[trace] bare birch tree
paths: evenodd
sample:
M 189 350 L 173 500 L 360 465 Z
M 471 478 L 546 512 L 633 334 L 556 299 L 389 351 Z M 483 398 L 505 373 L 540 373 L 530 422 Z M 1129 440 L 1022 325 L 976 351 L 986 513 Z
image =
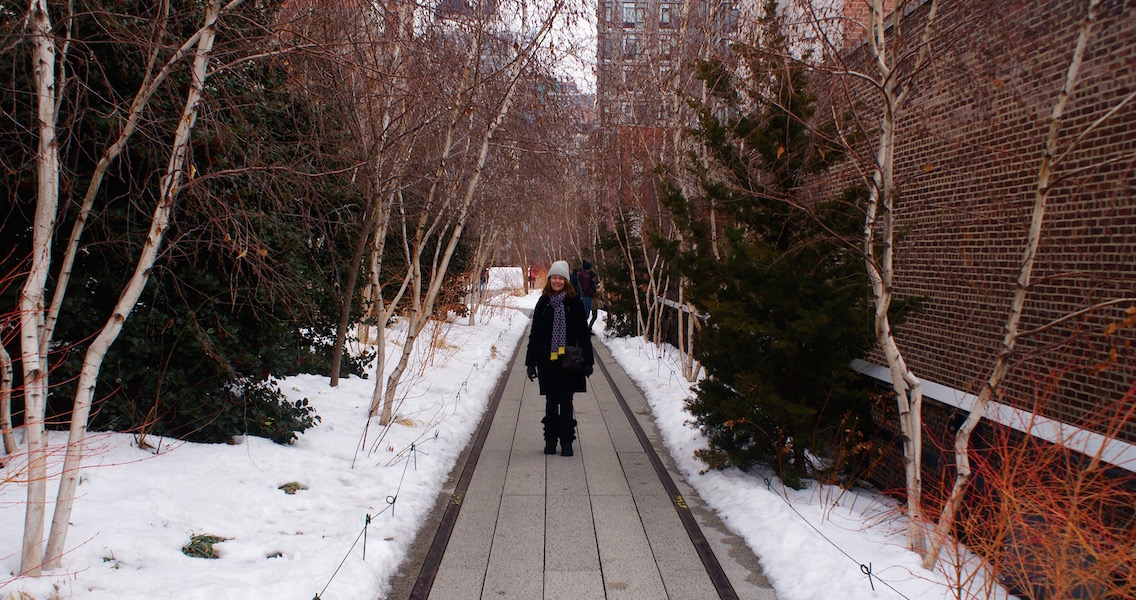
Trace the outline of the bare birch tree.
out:
M 853 140 L 871 128 L 874 148 L 871 159 L 857 165 L 857 172 L 869 191 L 860 246 L 871 285 L 874 308 L 874 327 L 877 343 L 886 358 L 902 433 L 905 467 L 908 546 L 922 555 L 926 554 L 927 545 L 922 507 L 922 382 L 909 366 L 894 336 L 890 313 L 894 299 L 898 195 L 895 174 L 898 123 L 906 107 L 914 77 L 923 67 L 929 55 L 931 38 L 935 30 L 938 0 L 931 0 L 919 42 L 914 51 L 904 47 L 901 32 L 904 4 L 882 0 L 866 0 L 870 13 L 866 28 L 867 69 L 859 71 L 848 65 L 843 55 L 842 45 L 831 38 L 833 32 L 827 20 L 821 17 L 812 2 L 802 1 L 799 6 L 807 15 L 826 62 L 844 87 L 842 93 L 849 93 L 850 82 L 866 83 L 879 106 L 878 122 L 868 123 L 858 120 L 846 127 L 837 118 L 837 134 L 845 147 L 854 148 Z
M 72 14 L 66 14 L 63 28 L 53 28 L 46 1 L 31 2 L 26 19 L 33 52 L 38 148 L 36 158 L 36 210 L 31 268 L 20 293 L 21 343 L 25 406 L 24 423 L 28 448 L 28 501 L 21 557 L 21 573 L 36 575 L 44 568 L 57 568 L 62 553 L 83 451 L 86 428 L 95 382 L 103 357 L 121 329 L 145 283 L 161 242 L 183 178 L 189 138 L 207 71 L 217 18 L 221 11 L 220 0 L 215 0 L 206 8 L 206 24 L 189 38 L 162 67 L 155 72 L 157 52 L 151 53 L 143 83 L 135 96 L 117 138 L 104 152 L 88 184 L 62 260 L 51 305 L 45 303 L 47 275 L 51 265 L 51 237 L 58 217 L 60 165 L 56 128 L 59 121 L 60 92 L 57 88 L 55 72 L 62 73 L 70 40 Z M 144 109 L 172 68 L 196 47 L 196 56 L 193 72 L 194 77 L 174 141 L 170 162 L 161 183 L 161 197 L 142 256 L 115 312 L 88 350 L 71 420 L 71 430 L 47 553 L 43 552 L 44 509 L 46 505 L 46 437 L 44 419 L 48 366 L 48 351 L 83 226 L 107 168 L 116 159 L 135 130 Z M 161 30 L 169 10 L 160 10 L 156 27 Z M 240 4 L 240 0 L 232 0 L 225 10 Z
M 477 68 L 488 32 L 480 29 L 471 40 L 460 80 L 455 88 L 458 92 L 446 121 L 440 144 L 441 153 L 418 216 L 412 227 L 408 245 L 410 249 L 408 297 L 409 303 L 406 318 L 407 333 L 399 360 L 385 382 L 378 375 L 371 410 L 376 408 L 378 397 L 382 396 L 380 424 L 385 425 L 391 421 L 399 386 L 418 337 L 431 317 L 451 260 L 471 215 L 494 135 L 508 115 L 517 92 L 519 80 L 534 57 L 565 4 L 558 1 L 540 18 L 538 27 L 522 43 L 513 43 L 514 52 L 503 72 L 486 74 Z M 475 123 L 474 96 L 489 92 L 484 83 L 495 78 L 501 79 L 500 95 L 489 102 L 484 123 L 470 128 L 465 143 L 466 168 L 458 178 L 451 180 L 450 159 L 459 147 L 456 137 L 466 121 Z M 527 21 L 522 3 L 522 24 Z M 427 250 L 434 251 L 427 264 Z
M 876 71 L 873 83 L 883 103 L 875 165 L 871 177 L 864 229 L 863 252 L 872 287 L 875 307 L 875 328 L 877 340 L 887 359 L 904 439 L 909 547 L 923 554 L 926 550 L 921 502 L 922 488 L 922 382 L 909 368 L 894 337 L 889 315 L 893 297 L 896 226 L 895 160 L 897 119 L 910 90 L 910 79 L 898 89 L 898 43 L 902 11 L 893 9 L 893 39 L 896 46 L 889 53 L 883 0 L 871 0 L 872 16 L 868 35 L 870 54 L 875 60 Z M 917 61 L 913 70 L 918 71 L 935 24 L 937 0 L 932 0 Z M 882 245 L 882 253 L 877 257 L 876 244 Z
M 11 357 L 5 348 L 0 343 L 0 437 L 6 455 L 11 456 L 17 452 L 17 446 L 13 432 L 13 425 L 11 409 L 11 401 L 13 378 L 13 371 Z
M 358 138 L 369 149 L 370 181 L 362 226 L 348 272 L 332 360 L 330 386 L 337 385 L 357 279 L 365 257 L 369 259 L 370 285 L 364 293 L 371 317 L 378 322 L 378 353 L 385 354 L 382 326 L 391 311 L 376 292 L 384 247 L 402 181 L 397 175 L 406 165 L 415 126 L 408 117 L 411 113 L 406 64 L 412 39 L 414 8 L 409 2 L 391 0 L 378 7 L 365 3 L 350 5 L 350 14 L 338 14 L 341 24 L 350 24 L 339 32 L 340 43 L 349 49 L 337 66 L 342 70 L 341 80 L 330 82 L 333 90 L 347 82 L 346 96 L 334 99 L 341 103 L 341 112 L 347 113 Z
M 161 246 L 181 187 L 189 175 L 187 165 L 190 136 L 197 117 L 199 103 L 204 89 L 220 11 L 220 0 L 212 0 L 205 7 L 203 31 L 197 44 L 191 74 L 192 78 L 165 172 L 159 184 L 160 194 L 158 204 L 151 218 L 150 230 L 137 260 L 135 271 L 124 287 L 109 319 L 86 351 L 78 383 L 62 476 L 44 562 L 45 569 L 57 568 L 63 553 L 84 447 L 88 420 L 99 371 L 108 350 L 117 338 L 147 282 Z

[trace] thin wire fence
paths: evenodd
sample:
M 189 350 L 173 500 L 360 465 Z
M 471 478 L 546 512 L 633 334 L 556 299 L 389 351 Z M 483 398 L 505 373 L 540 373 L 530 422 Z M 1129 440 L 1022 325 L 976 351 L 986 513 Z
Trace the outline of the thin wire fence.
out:
M 361 560 L 366 561 L 366 539 L 368 528 L 374 519 L 389 511 L 393 517 L 399 495 L 408 474 L 417 471 L 417 455 L 426 453 L 420 449 L 422 445 L 438 439 L 439 427 L 456 416 L 463 391 L 468 391 L 468 385 L 476 373 L 480 374 L 496 356 L 492 351 L 484 359 L 472 363 L 470 369 L 454 394 L 452 407 L 443 400 L 434 404 L 430 408 L 436 407 L 436 411 L 418 437 L 403 448 L 397 451 L 386 466 L 391 467 L 401 462 L 404 466 L 399 482 L 394 493 L 385 498 L 387 506 L 375 515 L 367 514 L 363 527 L 321 591 L 314 596 L 313 600 L 322 600 L 323 596 L 361 540 L 363 541 Z M 372 451 L 381 443 L 390 427 L 388 423 L 372 447 Z M 506 332 L 501 331 L 491 348 L 497 348 Z M 366 427 L 360 444 L 365 446 Z M 401 401 L 406 399 L 405 394 Z

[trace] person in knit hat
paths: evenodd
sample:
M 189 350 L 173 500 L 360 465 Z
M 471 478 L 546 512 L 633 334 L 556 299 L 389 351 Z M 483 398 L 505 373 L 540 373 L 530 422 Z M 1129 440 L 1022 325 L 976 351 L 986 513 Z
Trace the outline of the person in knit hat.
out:
M 569 281 L 570 274 L 567 261 L 555 261 L 550 268 L 542 294 L 535 307 L 529 336 L 525 362 L 529 380 L 539 379 L 539 392 L 546 400 L 544 423 L 545 454 L 554 454 L 559 440 L 562 456 L 573 456 L 572 444 L 575 438 L 575 422 L 573 408 L 573 393 L 586 392 L 586 379 L 593 372 L 594 356 L 583 304 Z M 572 356 L 577 353 L 582 357 L 578 367 L 571 366 Z

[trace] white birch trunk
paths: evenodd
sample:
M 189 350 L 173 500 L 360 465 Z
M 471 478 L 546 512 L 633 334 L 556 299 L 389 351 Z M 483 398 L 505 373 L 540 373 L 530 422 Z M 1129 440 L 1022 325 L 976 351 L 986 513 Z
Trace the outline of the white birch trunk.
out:
M 1073 55 L 1067 70 L 1065 81 L 1053 108 L 1044 153 L 1038 171 L 1030 226 L 1006 323 L 1003 341 L 994 365 L 969 415 L 956 434 L 955 444 L 956 478 L 949 497 L 941 511 L 931 537 L 930 548 L 923 558 L 922 567 L 933 570 L 953 524 L 972 475 L 969 457 L 969 440 L 1009 368 L 1009 361 L 1019 336 L 1019 325 L 1040 241 L 1050 187 L 1049 182 L 1056 155 L 1059 125 L 1067 103 L 1074 90 L 1100 0 L 1090 0 L 1087 13 L 1081 24 Z
M 383 377 L 386 358 L 386 323 L 397 308 L 409 286 L 412 276 L 410 272 L 403 278 L 400 288 L 389 303 L 385 301 L 379 276 L 381 272 L 383 250 L 393 208 L 393 206 L 388 204 L 379 220 L 375 236 L 377 244 L 372 254 L 371 271 L 371 293 L 373 300 L 373 319 L 376 323 L 376 362 L 375 385 L 369 409 L 368 418 L 373 417 L 378 414 L 382 406 Z M 404 251 L 408 264 L 410 264 L 410 251 L 404 240 Z M 405 241 L 405 214 L 403 224 Z
M 696 307 L 685 299 L 684 290 L 685 282 L 680 282 L 679 291 L 678 326 L 682 375 L 689 382 L 697 381 L 700 369 L 699 363 L 694 354 L 694 336 L 700 328 Z
M 863 246 L 874 299 L 874 328 L 877 341 L 885 355 L 890 371 L 904 442 L 905 472 L 908 518 L 908 540 L 910 548 L 922 553 L 924 549 L 921 506 L 921 382 L 907 366 L 892 332 L 888 315 L 891 303 L 894 271 L 893 209 L 894 191 L 888 184 L 892 176 L 894 133 L 894 115 L 890 102 L 881 126 L 881 137 L 877 154 L 879 167 L 875 174 L 867 208 Z M 882 202 L 884 222 L 882 236 L 883 256 L 877 265 L 875 254 L 875 229 Z
M 864 231 L 863 248 L 867 270 L 871 283 L 875 308 L 874 325 L 877 341 L 887 360 L 904 440 L 905 472 L 908 519 L 908 546 L 922 555 L 926 554 L 926 540 L 921 503 L 922 488 L 921 469 L 922 431 L 922 384 L 907 365 L 892 332 L 888 315 L 894 287 L 895 218 L 894 153 L 898 113 L 910 88 L 910 79 L 918 72 L 927 53 L 937 10 L 937 0 L 932 0 L 922 38 L 918 58 L 902 90 L 897 93 L 896 88 L 894 57 L 888 58 L 883 0 L 871 0 L 872 18 L 867 38 L 870 54 L 875 60 L 877 83 L 883 106 L 875 165 L 872 174 Z M 875 234 L 881 210 L 883 218 L 881 236 L 882 255 L 877 261 Z M 892 35 L 898 35 L 901 11 L 893 11 L 895 22 Z
M 680 276 L 678 287 L 678 306 L 676 310 L 677 332 L 677 339 L 680 356 L 680 369 L 685 379 L 689 370 L 688 364 L 688 360 L 692 361 L 693 357 L 687 355 L 688 343 L 687 333 L 685 327 L 687 316 L 684 309 L 686 305 L 684 295 L 685 277 Z
M 0 344 L 0 438 L 2 438 L 4 451 L 8 455 L 14 455 L 17 450 L 12 428 L 11 395 L 13 380 L 13 373 L 11 357 L 4 347 Z M 0 459 L 0 466 L 4 461 Z
M 863 233 L 863 251 L 872 289 L 875 309 L 874 325 L 877 341 L 887 360 L 904 440 L 905 472 L 908 521 L 908 546 L 923 556 L 926 552 L 926 540 L 921 503 L 922 488 L 921 469 L 922 427 L 922 384 L 907 365 L 893 335 L 888 314 L 893 296 L 894 282 L 895 222 L 894 151 L 898 112 L 910 88 L 910 80 L 897 94 L 893 60 L 887 54 L 887 37 L 882 0 L 871 0 L 872 20 L 868 37 L 870 55 L 874 57 L 883 107 L 875 166 L 873 170 Z M 927 50 L 937 8 L 937 0 L 932 0 L 914 73 L 918 71 Z M 875 233 L 882 210 L 882 256 L 877 260 L 875 250 Z M 893 32 L 899 32 L 900 11 L 894 11 L 895 26 Z
M 367 418 L 373 417 L 381 408 L 381 393 L 386 356 L 386 323 L 395 312 L 409 285 L 411 277 L 409 271 L 402 281 L 400 288 L 388 304 L 385 298 L 382 283 L 380 278 L 385 250 L 386 241 L 396 202 L 400 208 L 403 238 L 403 250 L 407 263 L 410 264 L 411 254 L 407 241 L 406 228 L 406 216 L 402 209 L 402 194 L 398 177 L 389 178 L 387 202 L 378 202 L 378 217 L 375 221 L 375 230 L 372 236 L 373 243 L 370 259 L 370 279 L 368 313 L 375 325 L 376 370 L 375 377 L 375 386 Z M 408 159 L 412 144 L 408 144 L 404 152 L 400 154 L 393 167 L 397 172 Z M 385 120 L 384 132 L 390 123 Z M 378 172 L 382 174 L 381 165 Z
M 694 355 L 694 347 L 693 342 L 694 336 L 701 328 L 701 321 L 694 305 L 686 304 L 689 310 L 688 321 L 688 338 L 690 346 L 690 355 L 691 357 L 686 379 L 691 382 L 698 382 L 702 368 L 701 364 Z
M 204 29 L 197 46 L 192 73 L 192 81 L 175 135 L 166 173 L 159 182 L 160 194 L 150 229 L 134 271 L 113 310 L 112 315 L 86 352 L 78 381 L 66 456 L 44 564 L 49 569 L 58 567 L 63 553 L 85 442 L 86 429 L 94 390 L 104 357 L 119 334 L 146 284 L 162 243 L 185 172 L 190 136 L 195 122 L 208 68 L 220 7 L 220 0 L 212 0 L 206 7 Z
M 31 28 L 33 53 L 32 57 L 37 108 L 35 130 L 39 136 L 36 159 L 37 193 L 31 261 L 28 277 L 19 295 L 20 320 L 21 362 L 24 377 L 25 429 L 28 448 L 28 488 L 20 571 L 25 575 L 39 575 L 42 571 L 47 469 L 45 417 L 48 375 L 47 356 L 41 351 L 44 332 L 44 296 L 51 256 L 52 235 L 57 217 L 60 166 L 55 128 L 56 124 L 55 43 L 46 0 L 33 0 L 29 7 L 29 21 Z

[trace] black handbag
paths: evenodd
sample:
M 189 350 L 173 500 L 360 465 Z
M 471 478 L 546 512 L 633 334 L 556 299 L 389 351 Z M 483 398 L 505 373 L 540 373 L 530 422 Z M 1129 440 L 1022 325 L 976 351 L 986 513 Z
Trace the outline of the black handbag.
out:
M 562 363 L 563 368 L 570 371 L 578 371 L 582 370 L 584 362 L 584 354 L 582 348 L 577 346 L 566 346 L 564 354 L 559 359 Z

